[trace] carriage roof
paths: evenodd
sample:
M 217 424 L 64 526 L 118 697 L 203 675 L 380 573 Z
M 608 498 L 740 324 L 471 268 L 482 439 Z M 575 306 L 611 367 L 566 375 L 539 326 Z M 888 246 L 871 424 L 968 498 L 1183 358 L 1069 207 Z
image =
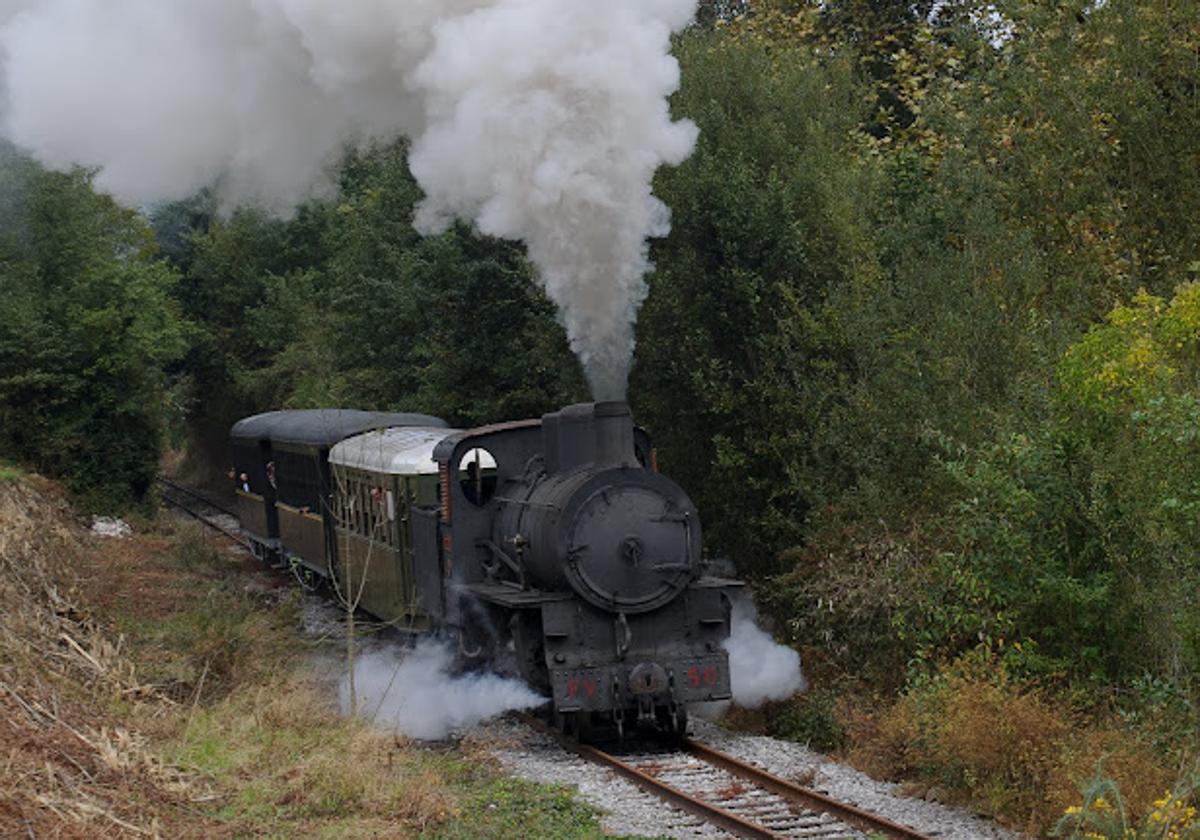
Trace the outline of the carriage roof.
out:
M 250 441 L 269 440 L 273 443 L 329 447 L 347 438 L 374 429 L 417 426 L 432 429 L 445 428 L 447 424 L 438 418 L 423 414 L 375 412 L 347 409 L 307 409 L 269 412 L 242 419 L 232 427 L 230 435 L 233 440 Z
M 331 464 L 378 473 L 397 475 L 426 475 L 438 473 L 438 465 L 433 456 L 435 447 L 455 430 L 444 428 L 401 427 L 370 431 L 344 440 L 331 450 L 329 460 Z M 478 456 L 480 466 L 484 469 L 495 468 L 495 462 L 489 454 L 480 449 Z

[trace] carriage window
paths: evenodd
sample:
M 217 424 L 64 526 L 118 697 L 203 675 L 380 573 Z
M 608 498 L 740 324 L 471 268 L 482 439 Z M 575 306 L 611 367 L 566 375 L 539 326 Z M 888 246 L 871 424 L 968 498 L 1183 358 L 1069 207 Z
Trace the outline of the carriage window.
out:
M 459 483 L 463 494 L 470 503 L 481 506 L 489 503 L 495 491 L 497 480 L 495 459 L 486 449 L 474 448 L 465 453 L 459 464 L 458 471 Z

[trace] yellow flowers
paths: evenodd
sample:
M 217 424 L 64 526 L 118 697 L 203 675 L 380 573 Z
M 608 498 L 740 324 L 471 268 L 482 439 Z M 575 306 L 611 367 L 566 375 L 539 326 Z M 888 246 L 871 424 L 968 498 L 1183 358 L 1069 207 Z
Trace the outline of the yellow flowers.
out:
M 1164 840 L 1197 840 L 1200 836 L 1200 823 L 1196 822 L 1197 809 L 1190 803 L 1195 787 L 1189 793 L 1169 792 L 1152 804 L 1151 809 L 1136 825 L 1131 825 L 1119 792 L 1113 782 L 1100 782 L 1102 788 L 1111 792 L 1116 799 L 1115 805 L 1106 800 L 1103 795 L 1096 795 L 1092 798 L 1085 797 L 1085 804 L 1068 806 L 1055 831 L 1056 836 L 1067 837 L 1073 840 Z
M 1196 807 L 1189 805 L 1182 797 L 1174 797 L 1170 793 L 1153 803 L 1153 809 L 1147 817 L 1148 822 L 1158 828 L 1165 828 L 1169 830 L 1164 836 L 1180 836 L 1178 832 L 1182 830 L 1188 830 L 1195 827 Z

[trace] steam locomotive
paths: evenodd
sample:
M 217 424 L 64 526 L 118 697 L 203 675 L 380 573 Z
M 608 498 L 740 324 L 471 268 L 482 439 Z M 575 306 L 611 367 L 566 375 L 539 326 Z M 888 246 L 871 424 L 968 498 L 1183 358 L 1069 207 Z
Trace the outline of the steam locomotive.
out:
M 433 416 L 340 410 L 279 411 L 242 419 L 231 430 L 240 524 L 256 555 L 283 561 L 329 582 L 346 600 L 382 620 L 416 632 L 440 633 L 454 640 L 463 661 L 510 669 L 551 699 L 557 724 L 576 737 L 588 737 L 593 723 L 614 726 L 619 734 L 642 723 L 679 736 L 685 731 L 688 705 L 731 698 L 730 670 L 723 644 L 730 634 L 731 593 L 741 582 L 708 574 L 697 510 L 681 487 L 659 473 L 649 435 L 634 425 L 629 406 L 621 401 L 573 405 L 536 419 L 455 431 Z

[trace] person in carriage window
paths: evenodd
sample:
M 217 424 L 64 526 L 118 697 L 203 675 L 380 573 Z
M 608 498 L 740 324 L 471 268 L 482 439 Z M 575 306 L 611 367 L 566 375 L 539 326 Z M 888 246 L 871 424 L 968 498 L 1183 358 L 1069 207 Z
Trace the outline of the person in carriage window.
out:
M 474 459 L 467 463 L 465 471 L 466 477 L 462 484 L 462 490 L 467 499 L 477 505 L 482 495 L 482 477 L 480 472 L 478 460 Z

